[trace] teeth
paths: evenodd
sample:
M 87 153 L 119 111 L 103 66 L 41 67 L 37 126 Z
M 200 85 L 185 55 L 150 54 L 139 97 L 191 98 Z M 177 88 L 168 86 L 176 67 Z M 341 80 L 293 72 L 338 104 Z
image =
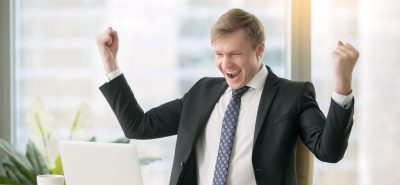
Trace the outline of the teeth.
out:
M 240 71 L 236 69 L 234 70 L 226 70 L 226 73 L 232 75 L 233 75 L 239 72 Z

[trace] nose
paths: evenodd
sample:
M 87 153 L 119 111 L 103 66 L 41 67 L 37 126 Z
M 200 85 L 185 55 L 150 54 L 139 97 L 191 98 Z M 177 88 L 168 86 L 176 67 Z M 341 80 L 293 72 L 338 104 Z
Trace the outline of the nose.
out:
M 226 56 L 228 55 L 223 55 L 223 57 L 221 57 L 220 62 L 221 62 L 221 66 L 225 68 L 229 67 L 230 66 L 232 62 L 230 58 L 231 57 Z

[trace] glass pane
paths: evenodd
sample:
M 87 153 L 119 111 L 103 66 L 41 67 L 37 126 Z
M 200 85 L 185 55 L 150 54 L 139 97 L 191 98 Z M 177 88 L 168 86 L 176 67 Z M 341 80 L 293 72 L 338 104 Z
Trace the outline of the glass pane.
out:
M 327 115 L 332 93 L 334 88 L 332 51 L 336 48 L 337 41 L 340 40 L 349 43 L 358 48 L 358 4 L 357 0 L 314 0 L 312 3 L 312 81 L 315 86 L 317 96 L 317 100 L 324 114 Z M 359 101 L 357 101 L 355 118 L 355 123 L 350 136 L 348 148 L 343 160 L 335 164 L 324 163 L 315 158 L 314 179 L 314 185 L 331 185 L 335 184 L 350 185 L 358 184 L 358 170 L 357 172 L 358 153 L 357 149 L 358 143 L 358 130 L 357 113 L 360 106 Z M 353 88 L 355 97 L 358 97 L 358 73 L 353 73 Z
M 359 62 L 359 90 L 360 99 L 358 104 L 360 105 L 359 114 L 359 170 L 360 184 L 375 184 L 396 185 L 400 180 L 399 174 L 400 170 L 399 162 L 400 144 L 400 111 L 399 107 L 400 101 L 400 77 L 399 73 L 400 65 L 399 61 L 400 55 L 399 51 L 400 45 L 400 1 L 375 1 L 359 0 L 359 40 L 361 59 Z
M 29 114 L 32 107 L 40 109 L 40 104 L 32 105 L 39 97 L 48 111 L 41 112 L 45 115 L 51 115 L 51 119 L 46 119 L 44 125 L 52 120 L 49 157 L 51 161 L 57 153 L 57 139 L 89 140 L 93 135 L 100 141 L 111 141 L 124 136 L 116 119 L 103 96 L 98 89 L 106 80 L 95 41 L 95 36 L 109 26 L 117 30 L 120 38 L 119 65 L 129 82 L 138 101 L 144 110 L 148 110 L 167 101 L 181 97 L 196 81 L 205 76 L 220 76 L 214 66 L 213 55 L 209 37 L 209 30 L 216 19 L 231 7 L 238 7 L 250 11 L 261 19 L 266 29 L 266 49 L 263 60 L 279 75 L 284 77 L 286 60 L 286 1 L 278 0 L 219 1 L 215 0 L 177 0 L 161 1 L 157 0 L 141 1 L 123 0 L 119 1 L 101 0 L 70 1 L 66 0 L 55 1 L 51 0 L 32 1 L 26 0 L 17 0 L 16 5 L 16 99 L 17 127 L 16 140 L 19 148 L 23 150 L 27 140 L 32 139 L 43 152 L 44 146 L 38 132 L 28 126 L 35 117 Z M 175 145 L 175 137 L 171 137 L 147 141 L 137 141 L 140 157 L 159 157 L 163 159 L 143 167 L 144 184 L 168 184 Z M 80 113 L 82 125 L 71 137 L 70 129 L 83 102 L 85 106 Z

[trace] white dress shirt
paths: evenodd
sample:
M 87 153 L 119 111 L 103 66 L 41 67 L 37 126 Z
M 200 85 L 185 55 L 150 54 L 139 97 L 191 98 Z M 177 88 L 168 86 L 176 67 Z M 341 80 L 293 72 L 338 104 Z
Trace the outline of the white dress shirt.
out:
M 264 65 L 251 81 L 246 85 L 250 87 L 246 93 L 242 96 L 236 132 L 229 165 L 226 184 L 229 185 L 256 185 L 255 177 L 251 160 L 253 144 L 255 125 L 258 107 L 265 82 L 268 74 L 268 71 Z M 196 157 L 198 169 L 198 185 L 211 185 L 213 180 L 214 173 L 219 146 L 222 124 L 225 111 L 231 99 L 232 94 L 232 90 L 229 86 L 214 107 L 204 131 L 200 136 L 196 146 Z
M 246 85 L 251 88 L 241 97 L 241 104 L 234 142 L 228 172 L 226 184 L 229 185 L 256 185 L 256 182 L 251 159 L 252 154 L 255 125 L 259 103 L 266 79 L 268 74 L 268 69 L 263 65 L 251 81 Z M 199 138 L 196 145 L 196 153 L 198 180 L 198 185 L 208 185 L 212 184 L 217 156 L 222 125 L 224 115 L 231 98 L 232 90 L 229 86 L 222 95 L 216 104 L 207 123 L 204 131 Z M 343 107 L 349 106 L 354 95 L 341 95 L 333 91 L 332 96 L 333 100 Z M 106 75 L 109 81 L 122 74 L 120 70 L 118 69 Z

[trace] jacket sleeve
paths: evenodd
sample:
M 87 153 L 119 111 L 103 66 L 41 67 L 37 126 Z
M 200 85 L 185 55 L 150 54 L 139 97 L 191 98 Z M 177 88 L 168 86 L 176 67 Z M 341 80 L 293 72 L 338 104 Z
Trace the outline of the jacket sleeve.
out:
M 174 100 L 161 105 L 146 112 L 144 112 L 135 98 L 133 93 L 123 74 L 118 77 L 103 85 L 99 89 L 103 94 L 117 118 L 126 137 L 133 139 L 151 139 L 169 136 L 177 134 L 182 106 L 183 102 L 183 98 Z
M 354 103 L 354 99 L 353 99 L 350 107 L 344 108 L 331 99 L 329 111 L 327 117 L 322 113 L 315 99 L 315 91 L 311 82 L 307 82 L 304 84 L 298 99 L 299 121 L 299 130 L 301 139 L 311 152 L 321 161 L 335 163 L 341 160 L 343 157 L 348 145 L 348 141 L 353 122 Z

